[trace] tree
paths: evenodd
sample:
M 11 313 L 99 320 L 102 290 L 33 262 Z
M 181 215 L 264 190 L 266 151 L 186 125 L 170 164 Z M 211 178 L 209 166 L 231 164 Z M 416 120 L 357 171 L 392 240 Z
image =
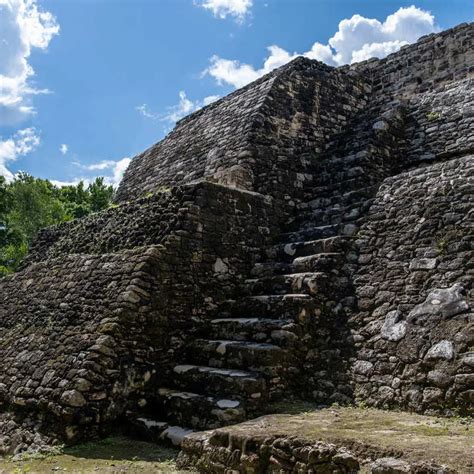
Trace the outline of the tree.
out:
M 102 210 L 106 208 L 110 205 L 113 195 L 114 191 L 113 186 L 108 186 L 104 184 L 104 177 L 97 177 L 94 182 L 89 185 L 88 190 L 90 194 L 90 204 L 92 212 L 96 212 Z
M 110 206 L 114 191 L 112 186 L 107 186 L 102 178 L 98 178 L 86 188 L 82 181 L 74 186 L 56 187 L 50 181 L 33 177 L 25 173 L 19 173 L 11 183 L 7 183 L 4 177 L 0 177 L 0 276 L 15 270 L 28 251 L 29 247 L 42 228 L 77 218 L 105 209 Z
M 90 193 L 85 187 L 84 182 L 80 181 L 76 186 L 72 185 L 63 187 L 58 189 L 58 197 L 64 204 L 67 214 L 73 218 L 80 218 L 86 216 L 91 212 L 90 203 Z

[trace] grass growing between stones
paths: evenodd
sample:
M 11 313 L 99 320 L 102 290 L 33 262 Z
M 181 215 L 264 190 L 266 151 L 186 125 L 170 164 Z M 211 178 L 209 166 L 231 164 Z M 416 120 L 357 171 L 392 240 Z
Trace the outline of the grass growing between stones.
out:
M 26 456 L 19 460 L 9 459 L 0 459 L 0 474 L 39 474 L 57 472 L 64 472 L 81 474 L 98 473 L 176 473 L 181 472 L 176 468 L 175 461 L 178 451 L 150 443 L 132 440 L 121 437 L 114 437 L 91 443 L 84 444 L 64 449 L 57 454 L 49 455 Z

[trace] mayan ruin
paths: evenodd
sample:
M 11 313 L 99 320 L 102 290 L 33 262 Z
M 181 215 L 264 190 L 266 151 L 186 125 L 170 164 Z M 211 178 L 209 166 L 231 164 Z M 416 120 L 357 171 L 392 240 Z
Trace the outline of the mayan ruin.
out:
M 471 418 L 474 404 L 473 198 L 474 184 L 474 23 L 467 23 L 424 37 L 386 57 L 335 67 L 302 56 L 180 120 L 165 138 L 131 160 L 110 209 L 42 230 L 17 272 L 0 279 L 0 454 L 5 456 L 61 444 L 74 445 L 122 432 L 127 437 L 180 447 L 179 467 L 212 473 L 304 472 L 309 473 L 433 473 L 474 472 L 472 438 L 464 444 L 465 471 L 444 453 L 415 459 L 395 449 L 370 447 L 372 441 L 346 442 L 338 435 L 309 435 L 302 414 L 295 414 L 299 424 L 285 432 L 272 406 L 310 403 L 321 409 L 306 415 L 313 429 L 333 417 L 344 419 L 346 406 L 357 407 L 369 417 L 386 416 L 377 430 L 410 416 L 417 420 Z

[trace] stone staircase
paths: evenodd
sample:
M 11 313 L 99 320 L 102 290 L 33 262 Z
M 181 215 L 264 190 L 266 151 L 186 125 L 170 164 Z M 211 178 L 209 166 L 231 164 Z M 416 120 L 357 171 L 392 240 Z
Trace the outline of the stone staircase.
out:
M 338 235 L 338 225 L 316 227 L 280 235 L 279 242 L 265 251 L 265 261 L 256 264 L 249 279 L 242 285 L 240 298 L 223 302 L 215 318 L 208 320 L 185 350 L 185 363 L 174 366 L 167 387 L 159 387 L 152 407 L 131 420 L 131 432 L 136 436 L 154 441 L 167 440 L 178 445 L 182 438 L 191 431 L 213 428 L 239 422 L 262 413 L 267 403 L 292 394 L 296 386 L 294 382 L 301 369 L 300 361 L 314 341 L 314 332 L 328 293 L 336 287 L 342 288 L 347 282 L 338 270 L 344 265 L 345 237 Z
M 370 205 L 380 174 L 387 173 L 379 163 L 376 172 L 371 172 L 372 162 L 384 152 L 373 147 L 374 130 L 362 130 L 358 127 L 345 133 L 329 146 L 325 159 L 316 163 L 304 194 L 309 198 L 296 204 L 294 215 L 271 247 L 264 249 L 261 261 L 255 265 L 235 299 L 222 302 L 215 316 L 204 322 L 188 344 L 182 362 L 171 369 L 166 386 L 157 389 L 155 401 L 149 410 L 131 420 L 133 434 L 152 440 L 168 440 L 178 445 L 184 436 L 194 430 L 204 430 L 240 422 L 263 413 L 269 402 L 293 395 L 309 396 L 322 402 L 349 401 L 351 396 L 350 387 L 344 383 L 344 366 L 339 348 L 345 345 L 341 319 L 354 302 L 351 290 L 351 267 L 356 256 L 351 252 L 351 241 L 358 228 L 358 222 Z M 303 386 L 301 373 L 311 374 L 318 379 Z

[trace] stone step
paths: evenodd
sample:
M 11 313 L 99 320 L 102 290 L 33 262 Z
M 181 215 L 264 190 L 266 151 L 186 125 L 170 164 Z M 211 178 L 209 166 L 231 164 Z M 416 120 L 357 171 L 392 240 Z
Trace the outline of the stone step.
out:
M 267 389 L 267 383 L 265 378 L 261 373 L 241 370 L 227 369 L 196 365 L 176 365 L 173 370 L 173 382 L 177 386 L 190 391 L 201 391 L 205 389 L 206 393 L 240 397 L 257 399 L 265 396 Z
M 318 304 L 316 300 L 308 294 L 300 293 L 296 294 L 273 294 L 241 297 L 239 300 L 229 300 L 222 305 L 221 317 L 253 317 L 275 319 L 284 319 L 297 320 L 303 310 L 306 313 L 313 311 Z
M 268 277 L 275 275 L 288 275 L 288 278 L 291 279 L 290 275 L 294 274 L 311 272 L 318 273 L 325 272 L 330 273 L 339 268 L 344 262 L 344 254 L 335 252 L 336 253 L 320 253 L 312 255 L 299 257 L 295 258 L 292 263 L 278 262 L 276 263 L 272 262 L 256 263 L 251 272 L 251 275 L 259 278 Z
M 336 205 L 343 207 L 356 205 L 357 206 L 363 206 L 368 200 L 372 199 L 378 188 L 378 186 L 365 186 L 361 188 L 350 190 L 345 190 L 341 193 L 337 193 L 328 195 L 324 195 L 303 203 L 300 203 L 297 207 L 298 210 L 311 209 L 322 209 L 335 206 Z
M 258 278 L 246 280 L 243 291 L 251 295 L 263 295 L 267 294 L 280 295 L 296 293 L 301 294 L 307 294 L 314 295 L 323 293 L 329 288 L 329 278 L 327 273 L 323 272 L 304 272 L 276 275 L 271 274 L 274 269 L 272 266 L 267 267 L 259 267 L 263 272 L 267 271 L 271 276 L 262 276 Z M 287 263 L 288 267 L 293 264 Z
M 245 341 L 219 340 L 198 339 L 189 344 L 187 351 L 188 359 L 203 364 L 213 367 L 226 368 L 233 368 L 247 370 L 249 369 L 261 371 L 268 375 L 276 375 L 280 372 L 279 368 L 283 365 L 288 363 L 291 359 L 289 351 L 273 344 L 261 343 Z
M 220 318 L 211 321 L 211 337 L 218 339 L 230 339 L 234 340 L 273 343 L 283 346 L 289 345 L 301 336 L 301 327 L 296 324 L 292 320 L 278 319 L 252 318 Z
M 333 225 L 355 221 L 365 214 L 369 209 L 373 200 L 368 198 L 366 202 L 360 202 L 350 205 L 342 206 L 338 204 L 329 205 L 324 207 L 302 209 L 298 213 L 291 221 L 291 227 L 297 229 L 319 225 Z
M 291 268 L 296 272 L 319 272 L 332 273 L 338 271 L 344 263 L 345 259 L 345 255 L 342 253 L 338 253 L 322 253 L 306 256 L 299 257 L 295 258 L 291 264 Z
M 335 162 L 329 164 L 322 169 L 321 169 L 317 175 L 317 182 L 321 185 L 330 185 L 334 183 L 337 183 L 364 177 L 366 173 L 363 167 L 358 164 L 362 164 L 362 160 L 357 160 L 351 164 L 347 162 L 343 163 L 341 162 L 338 167 Z
M 350 179 L 335 181 L 328 184 L 317 185 L 320 183 L 313 183 L 311 189 L 313 196 L 320 197 L 330 197 L 340 195 L 365 188 L 369 188 L 375 186 L 379 179 L 377 176 L 371 176 L 366 168 L 366 173 L 362 176 Z
M 317 240 L 332 237 L 339 235 L 339 225 L 326 225 L 324 226 L 317 226 L 301 230 L 283 233 L 278 236 L 278 241 L 284 243 L 292 243 L 304 241 Z
M 205 430 L 240 422 L 245 420 L 247 414 L 244 402 L 234 396 L 228 398 L 224 397 L 206 395 L 174 389 L 166 388 L 159 388 L 157 393 L 156 402 L 152 409 L 161 414 L 160 419 L 164 419 L 171 423 L 181 426 L 187 426 L 193 429 Z
M 126 434 L 132 438 L 150 442 L 161 443 L 165 443 L 177 447 L 181 446 L 183 439 L 188 435 L 194 432 L 194 430 L 188 427 L 176 426 L 149 416 L 148 414 L 136 416 L 127 412 L 126 417 L 127 421 L 126 428 Z
M 294 258 L 312 255 L 319 253 L 324 253 L 341 252 L 347 248 L 350 240 L 346 237 L 342 236 L 337 236 L 328 238 L 313 240 L 288 243 L 278 244 L 268 248 L 266 251 L 266 256 L 273 261 L 280 261 L 291 262 Z

